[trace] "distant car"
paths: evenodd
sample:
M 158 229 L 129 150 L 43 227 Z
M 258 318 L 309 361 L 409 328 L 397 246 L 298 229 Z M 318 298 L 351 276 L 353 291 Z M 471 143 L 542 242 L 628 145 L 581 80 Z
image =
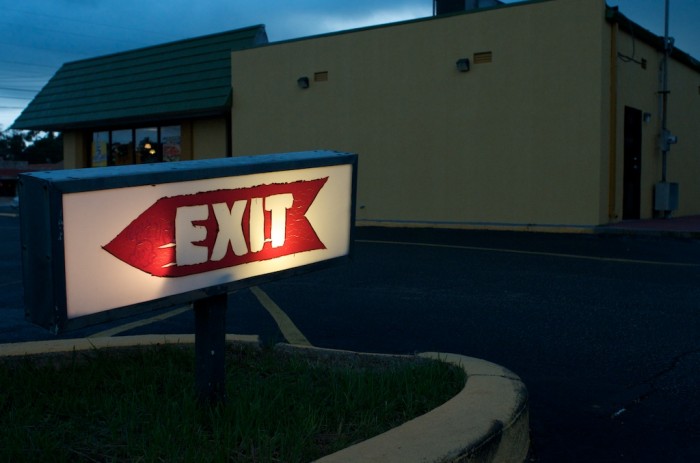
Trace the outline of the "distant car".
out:
M 11 203 L 11 207 L 16 209 L 17 208 L 19 207 L 19 198 L 20 197 L 16 196 L 12 198 Z

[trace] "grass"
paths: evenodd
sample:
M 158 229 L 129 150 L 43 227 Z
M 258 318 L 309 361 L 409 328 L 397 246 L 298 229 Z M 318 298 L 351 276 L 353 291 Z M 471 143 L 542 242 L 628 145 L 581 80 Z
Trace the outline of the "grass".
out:
M 321 358 L 283 353 L 271 348 L 256 349 L 231 346 L 227 352 L 227 402 L 217 407 L 201 406 L 194 395 L 194 349 L 168 345 L 115 351 L 105 350 L 40 358 L 0 359 L 0 462 L 42 461 L 157 462 L 307 462 L 383 432 L 444 403 L 463 387 L 465 379 L 462 370 L 440 362 L 387 359 L 367 359 L 357 356 Z

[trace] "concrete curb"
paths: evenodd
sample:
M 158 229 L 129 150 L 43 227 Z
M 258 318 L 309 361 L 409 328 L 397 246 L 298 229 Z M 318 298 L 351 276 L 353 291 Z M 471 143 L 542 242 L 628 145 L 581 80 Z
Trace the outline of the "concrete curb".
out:
M 431 462 L 488 463 L 522 463 L 527 457 L 529 442 L 528 396 L 526 387 L 517 375 L 505 368 L 487 361 L 455 354 L 423 353 L 419 357 L 435 359 L 453 364 L 463 368 L 467 376 L 465 387 L 454 397 L 439 407 L 380 435 L 319 459 L 315 463 L 344 463 L 358 461 L 369 463 L 426 463 Z M 4 344 L 0 344 L 0 357 L 46 354 L 107 348 L 142 346 L 160 344 L 194 344 L 194 334 L 161 335 L 102 337 Z M 279 351 L 309 353 L 321 357 L 345 356 L 412 357 L 381 354 L 370 354 L 279 343 L 276 347 Z M 227 341 L 259 345 L 259 338 L 254 335 L 226 335 Z
M 344 463 L 358 461 L 369 463 L 485 462 L 522 463 L 527 457 L 529 442 L 528 396 L 526 387 L 517 375 L 503 367 L 483 360 L 454 354 L 424 353 L 419 357 L 436 359 L 456 365 L 464 369 L 467 379 L 465 386 L 461 392 L 440 407 L 384 433 L 320 459 L 315 463 Z M 343 355 L 362 355 L 387 356 L 383 354 L 368 354 L 300 346 L 278 345 L 278 349 L 297 352 L 311 351 L 324 356 Z
M 78 351 L 106 348 L 144 346 L 162 344 L 194 344 L 194 334 L 175 334 L 173 335 L 152 335 L 82 338 L 5 344 L 0 344 L 0 357 L 6 357 Z M 226 340 L 232 342 L 259 344 L 258 335 L 236 335 L 226 334 Z

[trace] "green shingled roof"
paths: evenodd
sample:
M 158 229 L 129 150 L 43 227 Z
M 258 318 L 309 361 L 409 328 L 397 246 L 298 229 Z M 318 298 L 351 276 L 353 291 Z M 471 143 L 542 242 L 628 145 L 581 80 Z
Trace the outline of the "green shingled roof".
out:
M 186 117 L 196 117 L 225 114 L 231 109 L 231 70 L 230 51 L 248 48 L 268 42 L 264 27 L 260 25 L 247 28 L 180 41 L 64 64 L 30 103 L 13 124 L 12 129 L 54 130 L 59 131 L 70 129 Z

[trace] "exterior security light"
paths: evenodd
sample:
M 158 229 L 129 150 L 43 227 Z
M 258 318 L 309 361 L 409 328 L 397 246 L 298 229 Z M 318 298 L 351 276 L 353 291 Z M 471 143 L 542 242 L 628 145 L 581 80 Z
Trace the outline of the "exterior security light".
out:
M 463 58 L 456 61 L 456 67 L 459 72 L 468 72 L 470 69 L 470 60 L 467 58 Z
M 309 79 L 308 77 L 304 76 L 302 77 L 300 77 L 297 81 L 297 85 L 302 89 L 308 89 L 310 84 Z

